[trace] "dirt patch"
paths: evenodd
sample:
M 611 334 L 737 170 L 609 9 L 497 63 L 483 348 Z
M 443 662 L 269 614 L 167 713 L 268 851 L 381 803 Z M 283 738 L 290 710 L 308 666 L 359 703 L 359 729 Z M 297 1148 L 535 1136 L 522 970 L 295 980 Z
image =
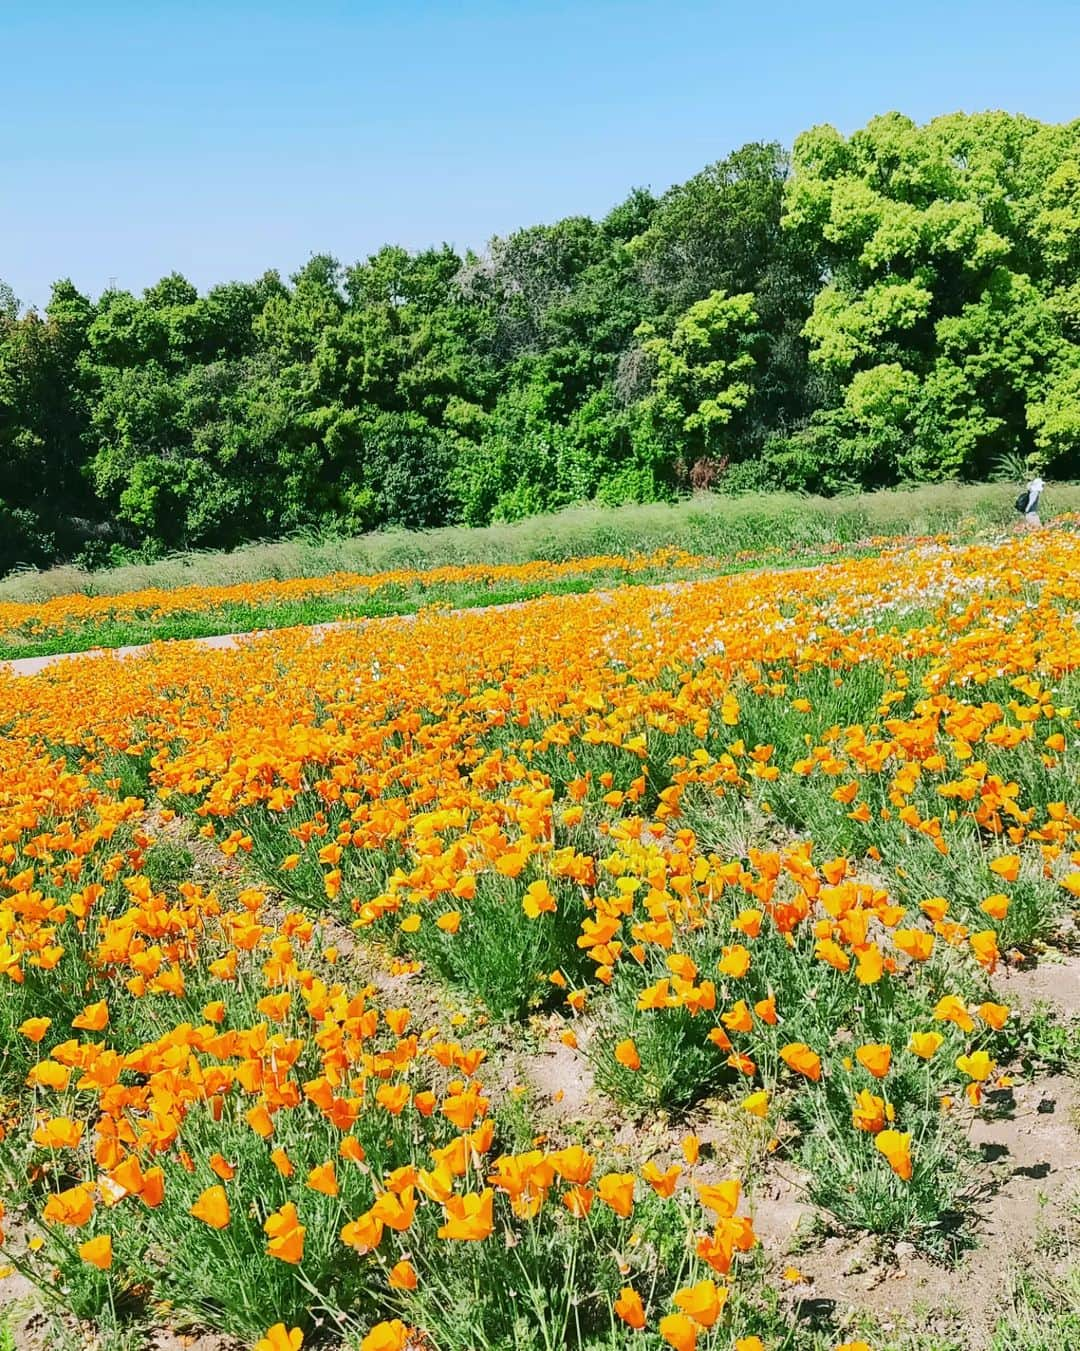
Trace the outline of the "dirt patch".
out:
M 164 1331 L 156 1331 L 147 1342 L 147 1351 L 242 1351 L 242 1344 L 234 1339 L 214 1333 L 197 1333 L 187 1334 Z
M 558 1042 L 549 1044 L 527 1063 L 527 1078 L 541 1098 L 547 1098 L 559 1106 L 561 1117 L 574 1119 L 584 1116 L 593 1088 L 591 1069 L 579 1052 Z
M 994 979 L 995 988 L 1000 999 L 1023 1012 L 1029 1012 L 1038 1003 L 1050 1004 L 1066 1018 L 1080 1017 L 1080 953 L 1047 953 L 1035 964 L 1026 967 L 1000 968 Z
M 807 1176 L 793 1164 L 787 1162 L 782 1168 L 772 1167 L 754 1188 L 751 1210 L 755 1231 L 766 1254 L 778 1263 L 800 1245 L 802 1239 L 810 1234 L 815 1226 L 817 1211 L 806 1195 Z

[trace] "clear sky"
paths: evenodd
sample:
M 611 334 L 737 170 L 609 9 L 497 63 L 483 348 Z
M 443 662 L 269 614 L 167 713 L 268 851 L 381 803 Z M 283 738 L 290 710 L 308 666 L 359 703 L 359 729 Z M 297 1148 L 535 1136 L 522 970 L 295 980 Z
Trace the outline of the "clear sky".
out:
M 941 112 L 1000 107 L 1054 121 L 1080 116 L 1080 4 L 1075 0 L 757 0 L 598 0 L 292 1 L 162 3 L 158 0 L 0 0 L 0 275 L 25 303 L 44 304 L 53 279 L 66 275 L 94 295 L 111 283 L 138 290 L 175 268 L 199 285 L 297 267 L 315 251 L 354 261 L 386 242 L 481 247 L 492 234 L 574 213 L 602 214 L 636 184 L 661 190 L 751 139 L 791 140 L 799 130 L 824 120 L 850 132 L 877 113 L 897 108 L 921 121 Z

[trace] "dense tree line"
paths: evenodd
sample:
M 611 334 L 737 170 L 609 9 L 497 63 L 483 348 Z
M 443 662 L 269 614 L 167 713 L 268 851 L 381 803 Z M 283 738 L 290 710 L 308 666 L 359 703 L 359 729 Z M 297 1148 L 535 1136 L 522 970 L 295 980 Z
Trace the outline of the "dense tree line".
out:
M 893 113 L 846 138 L 827 125 L 800 135 L 790 155 L 777 144 L 750 144 L 658 197 L 638 189 L 600 221 L 577 216 L 494 239 L 483 255 L 387 247 L 353 267 L 317 255 L 286 283 L 274 272 L 202 294 L 175 273 L 138 296 L 112 289 L 93 302 L 67 281 L 57 283 L 44 313 L 22 313 L 8 287 L 0 288 L 0 563 L 220 545 L 307 528 L 342 530 L 510 519 L 588 499 L 616 502 L 654 499 L 695 488 L 783 487 L 829 492 L 915 480 L 986 477 L 1002 466 L 1076 474 L 1080 427 L 1080 122 L 1056 126 L 1002 113 L 945 116 L 921 127 Z

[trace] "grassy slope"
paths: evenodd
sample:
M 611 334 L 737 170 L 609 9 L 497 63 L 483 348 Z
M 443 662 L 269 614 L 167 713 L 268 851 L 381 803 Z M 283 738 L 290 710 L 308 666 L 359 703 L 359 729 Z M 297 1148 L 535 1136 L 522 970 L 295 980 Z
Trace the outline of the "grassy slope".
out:
M 1008 525 L 1015 517 L 1012 506 L 1015 493 L 1008 484 L 966 486 L 947 485 L 825 499 L 784 494 L 698 497 L 673 504 L 632 505 L 619 508 L 585 507 L 515 523 L 476 528 L 455 527 L 425 532 L 388 531 L 349 539 L 317 541 L 294 540 L 248 545 L 228 553 L 185 553 L 148 565 L 131 565 L 89 574 L 71 566 L 13 574 L 0 581 L 0 601 L 34 602 L 75 591 L 107 596 L 149 587 L 172 588 L 185 585 L 223 585 L 277 578 L 322 576 L 335 571 L 374 572 L 403 567 L 424 568 L 450 563 L 517 563 L 536 559 L 563 560 L 603 553 L 625 554 L 674 544 L 693 552 L 730 558 L 745 550 L 806 548 L 855 541 L 869 536 L 949 532 Z M 1080 485 L 1051 485 L 1044 500 L 1048 514 L 1080 510 Z

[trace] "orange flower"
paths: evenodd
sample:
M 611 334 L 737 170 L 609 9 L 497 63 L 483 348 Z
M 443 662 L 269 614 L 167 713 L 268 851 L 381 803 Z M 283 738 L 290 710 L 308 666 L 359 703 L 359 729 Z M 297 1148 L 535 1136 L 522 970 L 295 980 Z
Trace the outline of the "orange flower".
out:
M 674 1294 L 673 1301 L 678 1308 L 703 1328 L 711 1328 L 719 1316 L 729 1295 L 726 1287 L 719 1287 L 710 1279 L 705 1279 L 691 1287 L 685 1287 Z
M 595 1162 L 594 1158 L 577 1145 L 573 1145 L 549 1155 L 549 1161 L 559 1175 L 568 1183 L 585 1184 L 590 1180 Z
M 791 1070 L 808 1078 L 815 1082 L 820 1080 L 822 1068 L 820 1057 L 804 1043 L 790 1043 L 780 1049 L 780 1056 Z
M 640 1057 L 636 1046 L 633 1040 L 628 1038 L 621 1041 L 615 1047 L 614 1056 L 617 1062 L 629 1070 L 634 1071 L 639 1070 L 641 1065 Z
M 1006 918 L 1010 907 L 1010 900 L 1004 893 L 995 893 L 980 903 L 980 910 L 993 920 L 1000 922 Z
M 315 1167 L 309 1171 L 305 1185 L 312 1190 L 330 1196 L 336 1196 L 340 1193 L 333 1162 L 329 1161 Z
M 534 882 L 526 889 L 522 901 L 522 908 L 527 917 L 534 919 L 538 918 L 542 913 L 554 913 L 557 909 L 556 901 L 545 881 L 539 880 Z
M 71 1020 L 73 1028 L 95 1031 L 105 1030 L 109 1023 L 109 1012 L 105 1001 L 101 1001 L 87 1006 Z
M 626 1219 L 632 1213 L 635 1178 L 633 1173 L 609 1173 L 600 1178 L 597 1185 L 597 1193 L 602 1201 L 621 1217 Z
M 346 1136 L 339 1146 L 339 1156 L 348 1161 L 359 1164 L 365 1161 L 366 1154 L 360 1141 L 353 1136 Z
M 891 1062 L 891 1047 L 886 1044 L 871 1044 L 861 1045 L 856 1051 L 856 1057 L 866 1070 L 876 1078 L 883 1078 L 888 1073 Z
M 692 1167 L 697 1163 L 700 1152 L 700 1142 L 696 1134 L 687 1134 L 682 1141 L 682 1150 L 687 1164 Z
M 93 1196 L 89 1190 L 80 1183 L 71 1188 L 50 1195 L 42 1214 L 46 1223 L 57 1223 L 77 1228 L 87 1223 L 93 1214 L 94 1206 Z
M 375 1095 L 376 1101 L 392 1115 L 399 1115 L 407 1104 L 410 1097 L 410 1089 L 408 1084 L 402 1083 L 393 1085 L 385 1084 L 378 1088 Z
M 740 979 L 745 976 L 751 965 L 751 955 L 749 950 L 741 944 L 737 944 L 723 947 L 721 959 L 718 964 L 718 968 L 721 973 L 735 979 Z
M 642 1177 L 653 1190 L 659 1195 L 666 1198 L 673 1194 L 677 1182 L 682 1172 L 681 1166 L 673 1163 L 665 1172 L 661 1173 L 658 1167 L 651 1161 L 645 1164 L 641 1171 Z
M 595 1194 L 592 1189 L 581 1184 L 574 1184 L 561 1196 L 562 1203 L 573 1217 L 581 1219 L 589 1215 Z
M 283 1148 L 277 1147 L 271 1152 L 270 1157 L 271 1161 L 277 1170 L 282 1176 L 287 1178 L 293 1175 L 295 1171 L 294 1167 Z
M 39 1044 L 44 1037 L 52 1023 L 51 1019 L 47 1017 L 34 1017 L 26 1020 L 21 1024 L 18 1030 L 20 1034 L 35 1044 Z
M 893 942 L 897 948 L 915 961 L 926 961 L 932 954 L 935 941 L 933 935 L 919 929 L 896 929 L 893 934 Z
M 43 1148 L 54 1150 L 77 1147 L 81 1140 L 84 1132 L 84 1124 L 67 1118 L 60 1117 L 50 1119 L 34 1131 L 32 1137 L 33 1143 Z
M 858 948 L 856 952 L 857 959 L 856 966 L 856 978 L 860 984 L 866 985 L 873 984 L 880 980 L 884 970 L 884 960 L 880 949 L 876 943 L 871 942 Z
M 614 1311 L 624 1323 L 636 1330 L 644 1328 L 646 1321 L 643 1305 L 639 1294 L 630 1286 L 622 1288 L 619 1296 L 614 1305 Z
M 1017 880 L 1020 870 L 1020 859 L 1018 855 L 1010 854 L 995 858 L 989 863 L 990 870 L 1006 881 L 1011 883 Z
M 354 1248 L 362 1255 L 377 1248 L 383 1237 L 384 1227 L 383 1222 L 369 1212 L 346 1224 L 340 1234 L 341 1240 L 347 1245 Z
M 160 1167 L 155 1167 L 145 1171 L 142 1188 L 139 1194 L 142 1201 L 150 1208 L 156 1208 L 161 1205 L 164 1198 L 164 1173 Z
M 219 1230 L 226 1228 L 230 1222 L 230 1211 L 228 1199 L 224 1187 L 216 1184 L 204 1190 L 190 1209 L 189 1213 L 209 1226 Z
M 754 1008 L 756 1014 L 766 1025 L 774 1026 L 778 1023 L 778 1018 L 774 996 L 770 996 L 755 1003 Z
M 371 1216 L 398 1232 L 403 1232 L 410 1227 L 416 1210 L 415 1188 L 407 1185 L 398 1196 L 390 1192 L 383 1193 L 375 1202 L 369 1212 Z
M 977 1050 L 968 1055 L 961 1055 L 957 1057 L 955 1063 L 958 1069 L 973 1081 L 982 1082 L 989 1078 L 996 1067 L 995 1063 L 985 1050 Z
M 124 1194 L 138 1195 L 144 1184 L 144 1176 L 139 1159 L 134 1155 L 128 1155 L 109 1175 L 109 1181 Z
M 112 1238 L 108 1235 L 100 1235 L 84 1242 L 77 1247 L 81 1259 L 86 1263 L 104 1271 L 110 1269 L 113 1259 Z
M 730 1032 L 745 1033 L 752 1030 L 752 1021 L 749 1008 L 744 1000 L 739 1000 L 730 1010 L 721 1015 L 721 1020 Z
M 277 994 L 264 996 L 257 1001 L 256 1005 L 257 1011 L 274 1022 L 283 1022 L 287 1016 L 292 1002 L 291 996 L 287 991 Z
M 210 1157 L 208 1161 L 211 1170 L 220 1178 L 224 1181 L 230 1181 L 235 1175 L 235 1168 L 227 1162 L 223 1156 L 219 1153 L 215 1152 Z
M 903 1180 L 910 1180 L 913 1169 L 910 1151 L 911 1135 L 888 1128 L 878 1133 L 875 1138 L 875 1147 L 886 1159 L 893 1171 Z
M 470 1129 L 477 1117 L 484 1115 L 489 1101 L 472 1091 L 448 1096 L 444 1101 L 441 1108 L 443 1115 L 462 1131 Z
M 977 1010 L 979 1017 L 990 1027 L 995 1030 L 1002 1030 L 1011 1012 L 1008 1006 L 991 1002 L 984 1002 Z
M 934 1056 L 942 1044 L 944 1039 L 938 1032 L 916 1032 L 911 1035 L 908 1049 L 921 1059 L 928 1060 Z
M 974 955 L 978 963 L 991 973 L 995 970 L 1000 956 L 997 944 L 996 935 L 993 930 L 985 930 L 971 935 L 969 941 Z
M 695 1184 L 700 1204 L 723 1218 L 733 1216 L 737 1207 L 741 1192 L 740 1182 L 736 1179 L 730 1179 L 713 1184 Z
M 762 911 L 755 909 L 743 909 L 732 922 L 732 927 L 751 940 L 758 936 L 764 915 Z
M 768 1115 L 769 1095 L 765 1090 L 759 1090 L 746 1097 L 741 1104 L 742 1109 L 753 1116 L 763 1119 Z
M 415 1289 L 418 1283 L 417 1273 L 411 1262 L 403 1259 L 396 1263 L 391 1269 L 388 1276 L 388 1283 L 392 1289 L 411 1290 Z
M 934 1018 L 939 1021 L 951 1021 L 966 1033 L 970 1033 L 974 1030 L 975 1024 L 962 1001 L 957 996 L 946 995 L 939 1000 L 934 1010 Z
M 261 1137 L 265 1139 L 270 1137 L 273 1133 L 273 1122 L 267 1109 L 264 1104 L 259 1104 L 245 1113 L 245 1120 L 252 1130 Z
M 659 1322 L 658 1329 L 662 1339 L 677 1351 L 695 1351 L 698 1333 L 697 1325 L 683 1313 L 665 1315 Z
M 60 1092 L 65 1091 L 71 1076 L 71 1070 L 66 1066 L 61 1065 L 50 1059 L 45 1059 L 34 1065 L 27 1075 L 27 1084 L 33 1084 Z
M 255 1351 L 299 1351 L 303 1344 L 303 1334 L 301 1328 L 286 1329 L 285 1324 L 280 1322 L 268 1329 L 264 1337 L 260 1338 L 255 1345 Z
M 857 1094 L 852 1116 L 852 1123 L 855 1128 L 870 1133 L 877 1133 L 885 1127 L 887 1119 L 887 1106 L 882 1098 L 873 1094 L 868 1090 L 861 1090 Z
M 278 1211 L 270 1214 L 263 1224 L 263 1228 L 268 1237 L 267 1253 L 278 1260 L 291 1264 L 297 1264 L 302 1260 L 304 1247 L 305 1227 L 299 1223 L 298 1214 L 294 1204 L 288 1201 Z
M 451 1197 L 443 1204 L 447 1222 L 437 1230 L 440 1238 L 462 1241 L 483 1241 L 493 1232 L 493 1206 L 494 1192 L 488 1187 L 480 1195 L 471 1193 L 461 1197 Z
M 417 1184 L 423 1193 L 430 1199 L 440 1203 L 445 1202 L 454 1192 L 454 1175 L 445 1163 L 440 1163 L 434 1170 L 419 1170 Z
M 384 1321 L 374 1325 L 360 1343 L 360 1351 L 404 1351 L 409 1339 L 409 1331 L 399 1319 Z

